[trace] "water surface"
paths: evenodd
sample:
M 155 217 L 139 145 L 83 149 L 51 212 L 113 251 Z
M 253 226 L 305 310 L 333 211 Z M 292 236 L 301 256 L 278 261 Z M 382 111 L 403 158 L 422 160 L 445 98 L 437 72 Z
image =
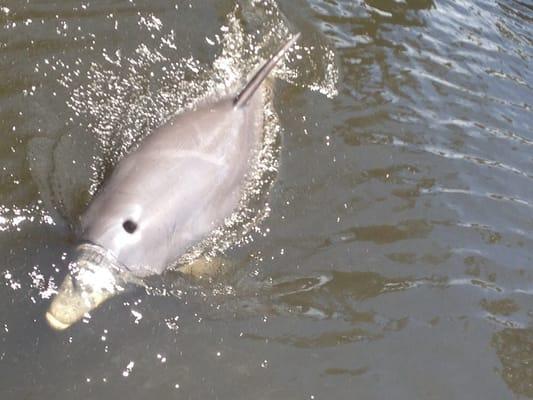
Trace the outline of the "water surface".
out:
M 533 398 L 533 208 L 531 27 L 533 8 L 527 0 L 284 1 L 274 2 L 188 1 L 30 2 L 6 1 L 0 8 L 0 255 L 0 302 L 0 395 L 3 399 L 70 398 L 298 399 Z M 65 272 L 68 257 L 76 242 L 72 228 L 89 200 L 118 159 L 174 111 L 184 108 L 212 92 L 235 86 L 290 32 L 301 31 L 303 39 L 273 84 L 273 101 L 268 105 L 269 173 L 250 218 L 257 217 L 248 229 L 236 226 L 205 245 L 220 250 L 232 268 L 212 281 L 191 281 L 172 273 L 154 279 L 149 294 L 140 289 L 114 299 L 65 333 L 52 332 L 42 319 L 50 298 Z

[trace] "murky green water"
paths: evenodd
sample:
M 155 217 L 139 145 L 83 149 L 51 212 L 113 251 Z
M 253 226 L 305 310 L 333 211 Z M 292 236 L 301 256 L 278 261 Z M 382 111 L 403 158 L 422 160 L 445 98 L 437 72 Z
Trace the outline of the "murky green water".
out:
M 533 175 L 532 4 L 526 0 L 282 1 L 265 5 L 219 1 L 12 2 L 0 3 L 0 302 L 0 395 L 1 399 L 145 398 L 175 399 L 496 399 L 533 397 Z M 292 30 L 304 34 L 300 46 L 277 77 L 268 125 L 273 184 L 264 186 L 252 230 L 235 230 L 207 244 L 220 249 L 233 268 L 211 281 L 192 281 L 172 273 L 153 279 L 151 293 L 138 289 L 112 300 L 64 334 L 51 331 L 42 318 L 76 241 L 72 227 L 104 176 L 127 150 L 175 110 L 190 105 L 212 90 L 241 81 Z

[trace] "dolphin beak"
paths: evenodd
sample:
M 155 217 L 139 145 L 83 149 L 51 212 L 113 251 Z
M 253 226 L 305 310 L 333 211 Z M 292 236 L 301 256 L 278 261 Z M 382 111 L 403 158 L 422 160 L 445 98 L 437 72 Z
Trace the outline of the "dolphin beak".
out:
M 86 285 L 81 282 L 76 284 L 75 278 L 68 274 L 62 284 L 57 294 L 53 300 L 46 314 L 46 318 L 50 326 L 57 330 L 63 330 L 69 327 L 76 322 L 83 318 L 83 316 L 95 309 L 108 299 L 113 296 L 116 292 L 103 287 L 96 287 L 92 285 Z
M 58 330 L 66 329 L 123 289 L 118 283 L 118 275 L 116 271 L 116 267 L 112 267 L 115 260 L 103 249 L 98 246 L 87 244 L 78 246 L 78 257 L 69 264 L 70 273 L 65 278 L 56 295 L 52 301 L 46 314 L 46 320 L 53 329 Z

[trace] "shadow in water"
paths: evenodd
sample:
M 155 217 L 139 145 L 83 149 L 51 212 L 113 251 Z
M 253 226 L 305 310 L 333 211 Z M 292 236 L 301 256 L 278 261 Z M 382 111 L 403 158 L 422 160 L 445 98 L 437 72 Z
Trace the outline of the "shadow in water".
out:
M 495 349 L 502 365 L 500 372 L 502 378 L 508 386 L 515 394 L 533 398 L 533 329 L 529 328 L 521 329 L 511 329 L 507 328 L 493 335 L 492 340 L 492 345 Z

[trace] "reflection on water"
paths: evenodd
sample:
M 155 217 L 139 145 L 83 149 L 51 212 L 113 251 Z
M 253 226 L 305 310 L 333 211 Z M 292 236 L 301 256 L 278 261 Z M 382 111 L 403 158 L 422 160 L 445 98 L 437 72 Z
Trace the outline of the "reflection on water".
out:
M 287 398 L 373 398 L 533 398 L 531 360 L 533 312 L 531 145 L 533 90 L 531 25 L 533 9 L 527 1 L 331 0 L 166 2 L 156 1 L 89 3 L 76 0 L 48 4 L 32 1 L 0 4 L 0 255 L 0 297 L 4 306 L 0 318 L 0 398 L 176 398 L 264 399 Z M 49 299 L 62 279 L 75 241 L 76 220 L 115 162 L 174 111 L 185 109 L 210 94 L 236 87 L 261 59 L 266 58 L 289 31 L 302 31 L 300 46 L 277 73 L 267 114 L 264 163 L 245 218 L 198 249 L 219 248 L 227 268 L 219 275 L 199 282 L 173 272 L 151 279 L 148 292 L 140 288 L 112 301 L 64 334 L 52 334 L 42 319 Z

